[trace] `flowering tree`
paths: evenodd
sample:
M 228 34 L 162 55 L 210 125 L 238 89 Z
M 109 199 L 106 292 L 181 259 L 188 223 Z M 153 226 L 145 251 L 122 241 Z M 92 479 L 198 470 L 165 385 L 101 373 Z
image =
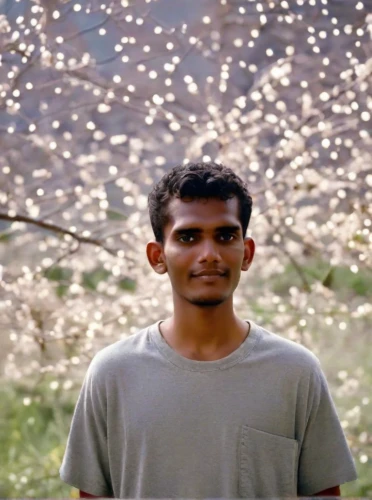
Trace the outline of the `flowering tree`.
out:
M 147 211 L 147 195 L 154 182 L 176 163 L 211 159 L 231 167 L 246 180 L 255 199 L 250 232 L 259 246 L 253 270 L 243 277 L 236 300 L 237 313 L 263 323 L 268 328 L 310 347 L 324 362 L 339 403 L 343 423 L 358 461 L 367 468 L 372 439 L 365 428 L 371 373 L 367 373 L 367 325 L 371 318 L 372 209 L 371 74 L 372 3 L 365 1 L 298 0 L 222 1 L 178 2 L 176 10 L 171 0 L 109 1 L 7 0 L 0 5 L 1 85 L 0 248 L 3 273 L 0 290 L 4 342 L 8 343 L 3 372 L 9 380 L 50 380 L 51 390 L 73 388 L 77 373 L 80 378 L 92 356 L 99 348 L 168 314 L 172 308 L 168 279 L 154 275 L 146 261 L 144 248 L 151 235 Z M 349 360 L 342 355 L 352 342 L 351 331 L 360 344 L 349 351 Z

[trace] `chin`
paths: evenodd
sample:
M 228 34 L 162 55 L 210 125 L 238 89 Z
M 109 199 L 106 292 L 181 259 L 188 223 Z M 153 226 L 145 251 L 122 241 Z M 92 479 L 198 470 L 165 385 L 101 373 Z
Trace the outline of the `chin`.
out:
M 203 298 L 203 297 L 193 299 L 189 300 L 190 303 L 197 306 L 202 307 L 214 307 L 219 305 L 225 302 L 226 298 L 220 297 L 219 298 L 207 297 Z

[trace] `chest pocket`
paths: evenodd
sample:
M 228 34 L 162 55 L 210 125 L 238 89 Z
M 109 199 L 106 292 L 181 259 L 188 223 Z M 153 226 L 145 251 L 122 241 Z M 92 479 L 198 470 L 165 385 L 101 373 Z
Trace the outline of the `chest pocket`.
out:
M 257 430 L 245 425 L 242 426 L 241 435 L 239 463 L 239 493 L 241 497 L 249 498 L 262 497 L 282 497 L 286 496 L 297 497 L 297 466 L 298 444 L 296 440 Z

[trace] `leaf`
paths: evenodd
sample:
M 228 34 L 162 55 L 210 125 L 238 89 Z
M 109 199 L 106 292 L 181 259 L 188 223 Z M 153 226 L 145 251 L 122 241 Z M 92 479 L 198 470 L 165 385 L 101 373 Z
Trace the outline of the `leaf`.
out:
M 136 281 L 130 278 L 123 278 L 125 279 L 121 279 L 118 283 L 119 288 L 123 290 L 134 292 L 136 289 Z
M 128 216 L 121 212 L 117 210 L 113 209 L 109 209 L 106 211 L 107 219 L 110 220 L 119 220 L 123 221 L 128 219 Z
M 1 233 L 0 234 L 0 243 L 4 243 L 9 242 L 12 238 L 12 234 L 5 232 Z
M 368 282 L 360 276 L 361 277 L 356 278 L 352 283 L 352 287 L 356 294 L 359 295 L 364 296 L 368 295 L 369 289 L 370 291 L 370 286 Z
M 98 286 L 99 282 L 106 280 L 110 275 L 110 272 L 107 271 L 103 268 L 97 268 L 91 272 L 87 272 L 83 273 L 83 277 L 82 284 L 85 288 L 87 288 L 91 290 L 96 290 L 97 286 Z
M 364 234 L 355 234 L 352 238 L 353 241 L 357 243 L 365 243 L 366 241 L 364 236 L 362 235 Z
M 322 282 L 323 286 L 327 287 L 328 288 L 332 288 L 332 286 L 334 279 L 334 269 L 332 266 L 324 278 Z
M 60 298 L 61 298 L 67 294 L 69 287 L 68 285 L 58 285 L 58 287 L 56 289 L 56 295 Z
M 44 274 L 46 278 L 52 281 L 67 281 L 71 278 L 73 273 L 72 269 L 65 267 L 55 266 L 46 270 Z

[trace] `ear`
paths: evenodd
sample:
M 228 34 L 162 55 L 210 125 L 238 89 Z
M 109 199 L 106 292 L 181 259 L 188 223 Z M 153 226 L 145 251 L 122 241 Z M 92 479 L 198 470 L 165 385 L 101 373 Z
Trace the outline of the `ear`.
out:
M 244 240 L 244 256 L 241 268 L 242 271 L 247 271 L 249 268 L 253 260 L 255 252 L 255 243 L 253 239 L 247 236 Z
M 165 261 L 163 249 L 163 245 L 156 241 L 151 241 L 147 243 L 146 250 L 147 257 L 150 264 L 156 273 L 161 274 L 165 274 L 167 271 L 167 267 Z

